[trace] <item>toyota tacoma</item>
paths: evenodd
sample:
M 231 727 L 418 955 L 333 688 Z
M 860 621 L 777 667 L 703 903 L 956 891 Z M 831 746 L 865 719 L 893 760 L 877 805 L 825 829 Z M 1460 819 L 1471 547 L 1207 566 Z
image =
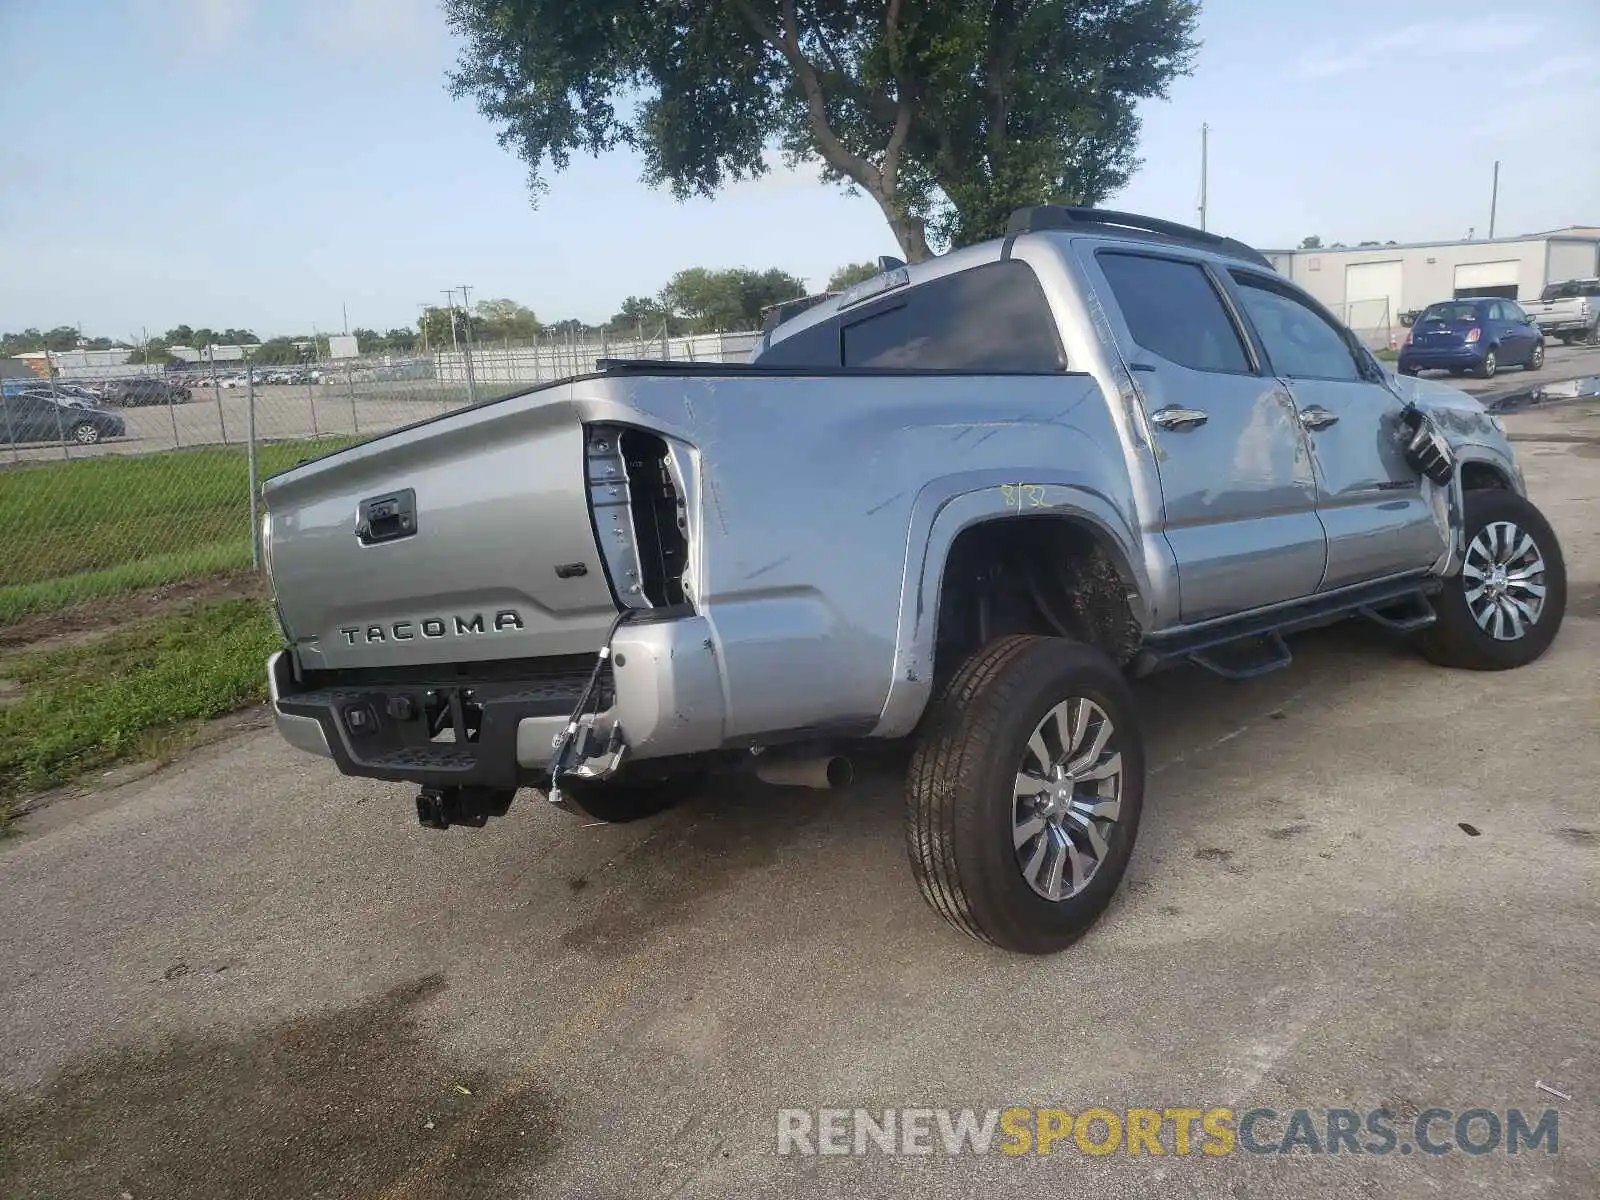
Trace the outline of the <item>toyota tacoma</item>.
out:
M 1014 952 L 1053 953 L 1083 934 L 1108 904 L 1133 850 L 1147 781 L 1143 731 L 1128 679 L 1183 663 L 1242 680 L 1288 664 L 1292 632 L 1353 617 L 1382 624 L 1443 666 L 1495 671 L 1533 662 L 1556 637 L 1567 598 L 1561 546 L 1532 502 L 1500 421 L 1460 390 L 1389 373 L 1326 309 L 1239 241 L 1134 214 L 1044 205 L 1016 212 L 1004 237 L 881 273 L 767 331 L 747 364 L 600 361 L 592 373 L 480 403 L 311 460 L 266 481 L 262 544 L 285 647 L 267 666 L 278 730 L 351 776 L 415 784 L 423 824 L 481 826 L 529 787 L 558 807 L 607 822 L 647 817 L 686 795 L 712 770 L 745 767 L 770 781 L 826 787 L 846 781 L 851 751 L 873 740 L 910 739 L 905 825 L 911 867 L 928 903 L 960 930 Z

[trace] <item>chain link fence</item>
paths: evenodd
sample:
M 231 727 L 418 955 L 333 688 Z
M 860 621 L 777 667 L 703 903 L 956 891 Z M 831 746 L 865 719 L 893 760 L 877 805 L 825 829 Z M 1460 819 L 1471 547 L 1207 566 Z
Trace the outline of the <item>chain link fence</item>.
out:
M 1398 316 L 1391 312 L 1390 301 L 1386 298 L 1342 302 L 1331 306 L 1332 313 L 1373 351 L 1398 349 L 1396 326 L 1398 322 Z
M 89 600 L 115 605 L 131 591 L 248 571 L 254 563 L 252 483 L 304 459 L 407 424 L 525 388 L 591 371 L 602 357 L 688 361 L 745 361 L 760 334 L 580 338 L 548 334 L 524 343 L 499 342 L 411 355 L 392 354 L 278 365 L 239 360 L 152 365 L 72 366 L 69 354 L 53 374 L 0 380 L 0 627 Z

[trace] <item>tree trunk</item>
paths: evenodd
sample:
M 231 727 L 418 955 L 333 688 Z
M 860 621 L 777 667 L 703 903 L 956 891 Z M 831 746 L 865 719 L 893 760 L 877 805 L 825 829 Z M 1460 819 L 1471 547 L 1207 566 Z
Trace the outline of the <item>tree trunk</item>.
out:
M 927 242 L 924 221 L 906 212 L 893 198 L 875 197 L 895 237 L 906 263 L 915 263 L 925 261 L 935 256 Z

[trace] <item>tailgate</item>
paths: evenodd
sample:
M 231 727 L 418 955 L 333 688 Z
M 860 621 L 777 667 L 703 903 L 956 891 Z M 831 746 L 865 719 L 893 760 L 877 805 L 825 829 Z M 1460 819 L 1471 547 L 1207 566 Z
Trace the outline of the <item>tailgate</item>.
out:
M 263 490 L 269 518 L 265 558 L 283 623 L 304 669 L 377 668 L 549 656 L 597 651 L 617 610 L 599 555 L 588 506 L 583 431 L 565 384 L 524 397 L 457 413 L 359 445 L 267 480 Z

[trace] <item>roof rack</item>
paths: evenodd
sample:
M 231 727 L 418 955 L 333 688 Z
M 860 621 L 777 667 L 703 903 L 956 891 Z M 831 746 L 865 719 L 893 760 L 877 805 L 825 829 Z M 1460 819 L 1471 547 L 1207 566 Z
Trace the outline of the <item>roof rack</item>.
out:
M 1178 223 L 1140 215 L 1089 207 L 1043 204 L 1018 209 L 1011 215 L 1006 236 L 1049 230 L 1076 230 L 1088 227 L 1118 227 L 1155 235 L 1163 239 L 1181 242 L 1227 254 L 1270 268 L 1272 264 L 1263 254 L 1242 242 Z

